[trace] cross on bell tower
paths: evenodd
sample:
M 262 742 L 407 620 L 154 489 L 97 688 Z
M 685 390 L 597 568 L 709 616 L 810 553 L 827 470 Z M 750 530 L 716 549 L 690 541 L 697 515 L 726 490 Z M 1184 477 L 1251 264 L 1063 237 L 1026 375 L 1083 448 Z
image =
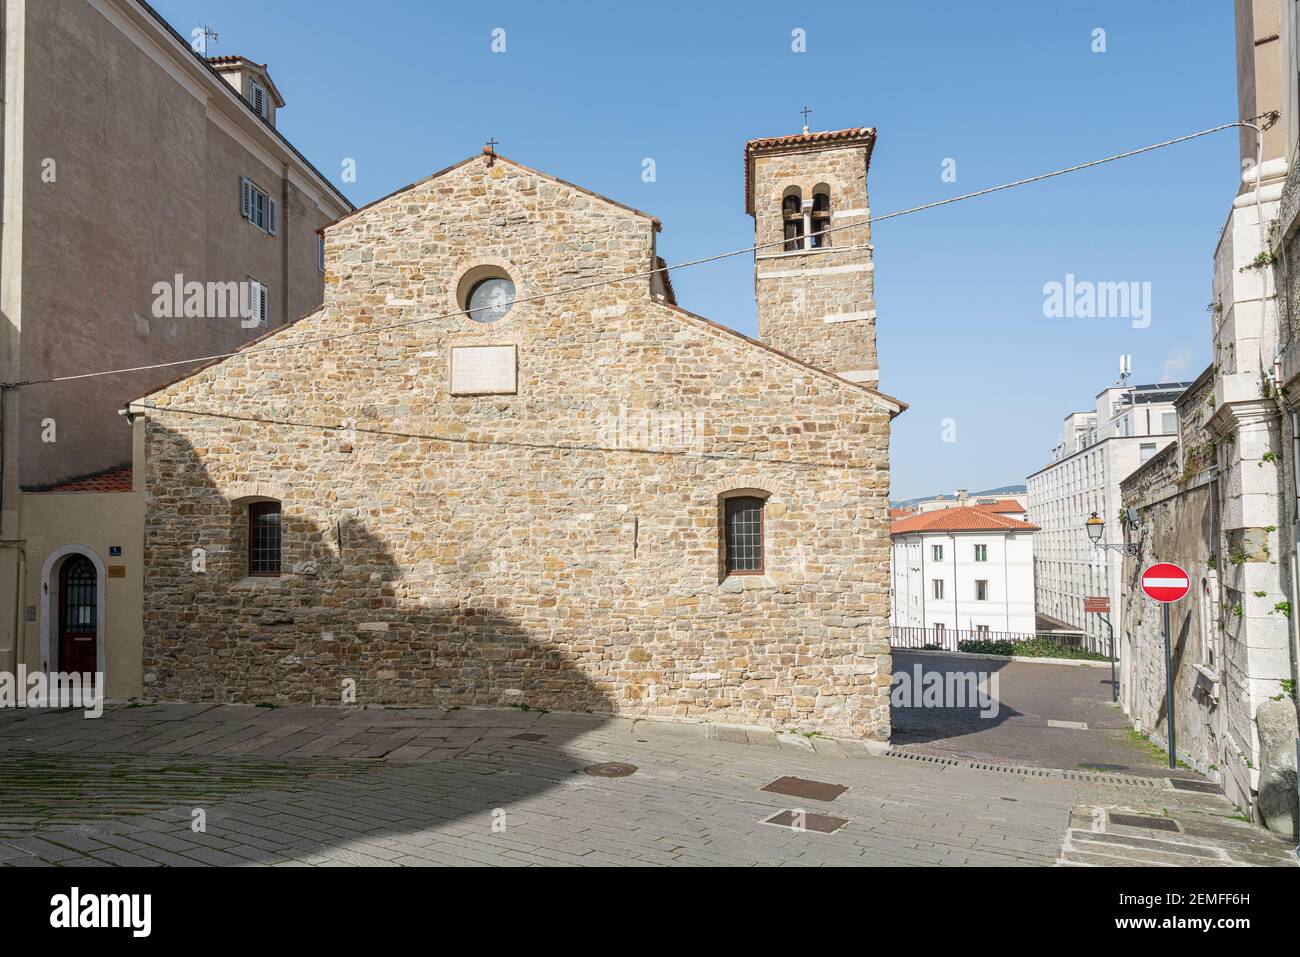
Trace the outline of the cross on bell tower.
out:
M 808 123 L 808 115 L 812 112 L 806 105 L 800 112 L 803 116 L 803 125 L 802 132 L 807 135 L 810 131 Z

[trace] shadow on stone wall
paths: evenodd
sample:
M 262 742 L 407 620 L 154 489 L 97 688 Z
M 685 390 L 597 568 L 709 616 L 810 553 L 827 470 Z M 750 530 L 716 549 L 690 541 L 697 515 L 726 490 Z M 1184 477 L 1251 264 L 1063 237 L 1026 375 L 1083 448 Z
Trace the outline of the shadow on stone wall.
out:
M 362 514 L 301 499 L 319 493 L 319 486 L 295 489 L 291 477 L 284 482 L 282 578 L 259 579 L 246 576 L 245 506 L 221 495 L 187 438 L 156 420 L 150 421 L 150 457 L 165 456 L 169 487 L 153 478 L 159 463 L 153 461 L 145 534 L 144 686 L 146 695 L 159 700 L 329 705 L 408 705 L 423 706 L 516 705 L 579 712 L 612 713 L 614 704 L 562 653 L 537 642 L 510 612 L 510 596 L 486 598 L 455 577 L 457 565 L 402 566 L 389 544 L 370 531 Z M 429 598 L 435 579 L 438 593 L 467 595 L 462 605 Z M 192 551 L 206 549 L 206 570 L 192 570 Z M 351 682 L 354 700 L 344 700 Z
M 312 520 L 304 511 L 322 512 L 319 502 L 295 500 L 293 480 L 286 477 L 282 513 L 285 558 L 283 578 L 252 581 L 246 575 L 245 507 L 221 495 L 187 437 L 150 421 L 149 455 L 165 455 L 169 486 L 153 478 L 159 462 L 152 462 L 145 534 L 144 670 L 146 695 L 157 700 L 319 706 L 312 709 L 285 707 L 260 712 L 257 735 L 293 734 L 297 745 L 360 726 L 361 754 L 321 747 L 312 764 L 332 761 L 364 769 L 343 779 L 328 773 L 292 799 L 331 826 L 294 844 L 321 852 L 376 838 L 408 836 L 463 820 L 492 828 L 495 814 L 559 787 L 591 762 L 563 750 L 575 737 L 602 727 L 615 709 L 602 691 L 564 655 L 537 642 L 509 611 L 509 596 L 450 605 L 422 593 L 436 576 L 441 594 L 474 591 L 429 570 L 404 566 L 358 513 L 325 509 L 333 521 Z M 413 727 L 411 748 L 432 744 L 432 750 L 408 763 L 346 761 L 343 757 L 374 757 L 391 742 L 395 749 Z M 264 811 L 237 799 L 213 805 L 210 832 L 218 834 L 227 815 L 256 822 Z M 268 759 L 294 762 L 294 752 L 270 743 L 264 751 L 252 741 L 238 758 L 212 750 L 210 762 Z M 207 550 L 206 571 L 193 571 L 192 549 Z M 514 706 L 521 710 L 481 711 L 464 706 Z M 355 682 L 355 700 L 343 699 L 347 681 Z M 132 711 L 109 716 L 128 721 Z

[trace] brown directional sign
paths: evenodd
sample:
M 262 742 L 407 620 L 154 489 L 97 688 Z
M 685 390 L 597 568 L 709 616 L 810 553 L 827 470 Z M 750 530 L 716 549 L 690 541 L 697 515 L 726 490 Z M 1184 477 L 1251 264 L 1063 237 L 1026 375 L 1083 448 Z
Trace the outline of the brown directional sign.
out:
M 1110 605 L 1109 598 L 1105 596 L 1085 596 L 1085 613 L 1103 613 L 1108 614 L 1110 611 Z

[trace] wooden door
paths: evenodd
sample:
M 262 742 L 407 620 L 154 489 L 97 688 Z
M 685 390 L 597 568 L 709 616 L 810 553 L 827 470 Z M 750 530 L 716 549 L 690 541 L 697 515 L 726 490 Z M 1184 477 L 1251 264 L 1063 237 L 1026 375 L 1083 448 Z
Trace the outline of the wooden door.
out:
M 58 670 L 64 672 L 93 673 L 97 670 L 97 574 L 93 563 L 85 555 L 73 555 L 64 562 L 59 573 L 58 608 Z

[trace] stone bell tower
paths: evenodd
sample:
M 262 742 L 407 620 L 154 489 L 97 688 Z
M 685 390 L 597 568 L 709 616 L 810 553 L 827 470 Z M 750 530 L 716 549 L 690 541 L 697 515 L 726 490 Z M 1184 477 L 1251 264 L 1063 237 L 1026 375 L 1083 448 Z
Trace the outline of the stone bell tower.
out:
M 758 310 L 759 339 L 772 347 L 852 381 L 875 386 L 879 378 L 876 348 L 872 249 L 870 242 L 867 174 L 876 133 L 873 127 L 809 133 L 807 126 L 801 134 L 752 140 L 746 144 L 746 209 L 755 219 L 756 244 L 770 244 L 756 252 L 755 290 Z M 837 231 L 819 236 L 827 228 Z

